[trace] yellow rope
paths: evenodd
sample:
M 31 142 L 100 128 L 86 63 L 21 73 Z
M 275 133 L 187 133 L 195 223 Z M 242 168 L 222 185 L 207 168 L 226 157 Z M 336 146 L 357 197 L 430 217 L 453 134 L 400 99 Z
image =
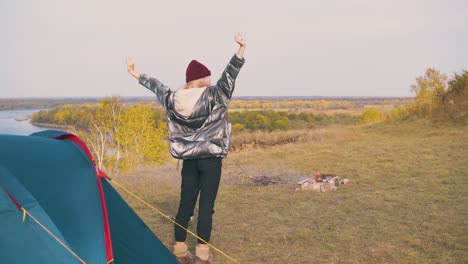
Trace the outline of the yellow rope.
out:
M 112 182 L 117 186 L 135 198 L 155 211 L 176 225 L 195 237 L 201 241 L 203 241 L 207 245 L 223 255 L 235 263 L 239 263 L 239 262 L 222 251 L 206 241 L 191 231 L 187 229 L 156 208 L 128 190 L 123 186 L 119 183 L 112 179 L 112 180 L 109 181 Z
M 85 264 L 87 263 L 84 261 L 74 252 L 64 243 L 58 238 L 48 229 L 43 225 L 26 210 L 25 208 L 21 207 L 21 209 L 23 212 L 23 222 L 25 221 L 26 215 L 30 216 L 31 218 L 51 236 L 66 249 L 82 263 Z

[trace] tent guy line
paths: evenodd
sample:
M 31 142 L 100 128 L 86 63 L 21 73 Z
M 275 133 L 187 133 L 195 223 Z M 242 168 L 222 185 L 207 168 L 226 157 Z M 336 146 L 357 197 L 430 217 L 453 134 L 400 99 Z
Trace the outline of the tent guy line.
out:
M 61 263 L 74 264 L 97 263 L 119 264 L 126 263 L 150 264 L 159 263 L 176 264 L 177 260 L 174 256 L 111 185 L 110 181 L 97 171 L 92 156 L 84 142 L 74 135 L 59 130 L 46 130 L 29 136 L 7 135 L 0 135 L 0 216 L 0 258 L 2 263 Z
M 26 220 L 26 215 L 27 215 L 35 222 L 53 238 L 61 245 L 70 252 L 73 256 L 77 258 L 81 263 L 85 264 L 87 263 L 83 260 L 71 249 L 62 241 L 56 236 L 46 227 L 39 221 L 29 212 L 23 207 L 21 207 L 21 209 L 23 212 L 23 222 L 27 221 Z M 109 263 L 113 261 L 113 260 L 109 262 Z
M 150 208 L 154 211 L 158 213 L 174 224 L 183 229 L 188 233 L 195 237 L 195 238 L 199 239 L 215 250 L 229 259 L 235 263 L 239 263 L 237 260 L 222 251 L 206 241 L 188 229 L 187 229 L 156 208 L 135 194 L 131 192 L 122 185 L 114 180 L 107 176 L 106 176 L 108 180 L 109 181 L 126 192 L 130 195 L 144 204 Z

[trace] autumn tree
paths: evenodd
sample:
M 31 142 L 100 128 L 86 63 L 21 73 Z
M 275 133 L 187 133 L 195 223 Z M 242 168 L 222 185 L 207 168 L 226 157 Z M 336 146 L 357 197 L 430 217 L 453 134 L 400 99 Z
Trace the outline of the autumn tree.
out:
M 77 109 L 75 116 L 83 116 L 90 120 L 87 127 L 76 126 L 74 132 L 80 135 L 86 142 L 93 153 L 96 163 L 99 168 L 113 173 L 124 172 L 139 165 L 153 165 L 160 164 L 168 159 L 167 128 L 166 123 L 162 121 L 164 116 L 153 109 L 150 105 L 139 103 L 128 106 L 125 106 L 118 97 L 114 97 L 101 100 L 97 105 L 88 106 Z
M 270 120 L 264 115 L 258 112 L 250 112 L 247 114 L 246 121 L 246 127 L 250 129 L 251 130 L 265 130 L 269 128 L 270 124 Z
M 167 160 L 168 147 L 167 140 L 167 126 L 162 122 L 157 123 L 154 117 L 154 113 L 150 105 L 139 104 L 135 104 L 124 109 L 122 113 L 118 118 L 118 122 L 120 127 L 119 131 L 115 135 L 115 139 L 119 142 L 122 148 L 124 162 L 118 164 L 119 169 L 124 171 L 138 164 L 145 164 L 152 165 L 159 164 Z
M 439 108 L 445 93 L 447 89 L 447 81 L 448 77 L 440 72 L 440 71 L 433 68 L 428 68 L 425 74 L 416 78 L 416 83 L 411 86 L 411 91 L 416 94 L 415 99 L 415 104 L 414 106 L 417 113 L 424 115 L 433 115 Z
M 289 119 L 286 117 L 282 117 L 277 119 L 273 122 L 272 129 L 283 130 L 287 130 L 289 127 Z
M 444 97 L 444 101 L 447 106 L 447 111 L 450 111 L 451 115 L 456 118 L 457 116 L 466 114 L 468 111 L 468 71 L 463 71 L 461 74 L 455 73 L 453 78 L 449 82 L 449 87 Z
M 106 98 L 99 102 L 97 106 L 90 109 L 91 118 L 89 127 L 82 132 L 82 135 L 90 146 L 96 160 L 97 166 L 102 169 L 106 169 L 105 162 L 109 165 L 115 157 L 114 155 L 109 155 L 108 151 L 116 146 L 114 139 L 116 130 L 118 131 L 119 124 L 115 121 L 119 112 L 116 109 L 122 108 L 122 103 L 115 97 L 108 99 Z

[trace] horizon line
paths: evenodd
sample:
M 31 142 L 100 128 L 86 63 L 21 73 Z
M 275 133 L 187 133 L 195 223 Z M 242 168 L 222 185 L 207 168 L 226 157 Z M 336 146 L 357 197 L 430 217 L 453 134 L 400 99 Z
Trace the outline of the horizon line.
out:
M 238 96 L 232 96 L 232 99 L 245 98 L 414 98 L 414 96 L 389 96 L 367 95 L 335 95 L 331 96 L 325 95 L 246 95 L 244 96 L 240 95 Z M 116 96 L 122 98 L 148 98 L 154 99 L 155 95 L 141 96 L 129 96 L 112 95 L 108 96 L 52 96 L 46 97 L 38 96 L 16 97 L 0 97 L 0 100 L 11 99 L 71 99 L 100 99 L 112 97 Z

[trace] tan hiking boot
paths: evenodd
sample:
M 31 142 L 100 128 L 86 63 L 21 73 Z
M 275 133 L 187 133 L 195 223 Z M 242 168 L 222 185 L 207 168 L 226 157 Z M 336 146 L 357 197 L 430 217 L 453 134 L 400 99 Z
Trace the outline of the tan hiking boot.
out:
M 193 256 L 188 250 L 188 248 L 186 244 L 181 244 L 183 245 L 174 245 L 174 249 L 173 253 L 180 264 L 193 264 Z
M 189 252 L 187 250 L 187 254 L 185 256 L 181 257 L 176 256 L 177 261 L 181 264 L 191 264 L 195 263 L 193 261 L 193 255 Z
M 195 260 L 194 264 L 214 264 L 214 258 L 212 254 L 210 252 L 209 257 L 207 260 L 203 260 L 198 257 L 199 256 L 195 256 Z
M 195 257 L 195 264 L 214 264 L 214 260 L 213 256 L 208 247 L 205 247 L 201 248 L 197 246 L 195 252 L 196 256 Z

